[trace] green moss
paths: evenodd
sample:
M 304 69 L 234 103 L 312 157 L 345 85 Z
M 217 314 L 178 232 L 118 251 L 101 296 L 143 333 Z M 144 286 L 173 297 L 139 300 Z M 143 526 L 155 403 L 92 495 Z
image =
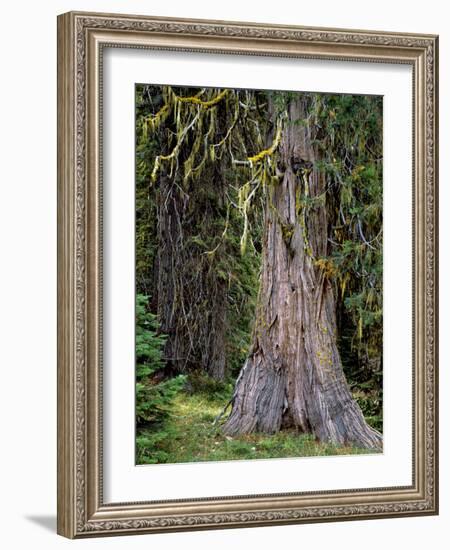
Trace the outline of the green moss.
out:
M 285 430 L 273 435 L 261 434 L 257 433 L 233 438 L 222 434 L 219 426 L 213 424 L 214 420 L 221 413 L 231 394 L 231 386 L 225 384 L 218 390 L 212 392 L 179 393 L 173 401 L 170 418 L 163 432 L 148 432 L 141 435 L 141 446 L 148 440 L 148 447 L 141 457 L 141 463 L 180 463 L 210 461 L 258 459 L 359 454 L 364 454 L 368 452 L 363 449 L 351 447 L 339 447 L 329 444 L 318 443 L 311 434 L 301 434 L 294 430 Z
M 293 235 L 295 230 L 295 229 L 293 224 L 286 223 L 286 224 L 281 223 L 281 228 L 283 240 L 285 242 L 286 246 L 289 246 Z

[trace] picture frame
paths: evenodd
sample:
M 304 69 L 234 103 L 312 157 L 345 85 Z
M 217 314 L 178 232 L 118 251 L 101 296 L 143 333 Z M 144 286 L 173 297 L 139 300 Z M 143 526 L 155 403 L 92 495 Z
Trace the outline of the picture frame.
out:
M 58 16 L 58 496 L 57 533 L 69 538 L 206 529 L 214 529 L 438 514 L 438 509 L 438 219 L 438 36 L 366 31 L 124 15 L 71 12 Z M 412 340 L 410 352 L 412 359 L 412 428 L 411 485 L 279 492 L 155 499 L 150 491 L 145 501 L 104 502 L 103 395 L 103 221 L 103 135 L 102 122 L 103 54 L 106 48 L 127 48 L 148 51 L 194 52 L 202 56 L 234 54 L 281 59 L 327 60 L 334 63 L 345 62 L 407 65 L 412 69 L 412 240 Z

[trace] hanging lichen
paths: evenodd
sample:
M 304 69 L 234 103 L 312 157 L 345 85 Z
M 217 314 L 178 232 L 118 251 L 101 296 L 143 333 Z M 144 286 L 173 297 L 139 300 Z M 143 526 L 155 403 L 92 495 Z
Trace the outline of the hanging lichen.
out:
M 157 202 L 158 214 L 151 210 L 144 222 L 149 225 L 158 218 L 158 237 L 165 247 L 158 250 L 158 271 L 167 273 L 160 301 L 167 295 L 167 331 L 175 341 L 172 355 L 175 370 L 218 364 L 219 334 L 226 324 L 224 340 L 235 349 L 232 360 L 238 369 L 246 352 L 237 328 L 238 324 L 245 334 L 242 338 L 247 343 L 253 313 L 249 305 L 258 282 L 263 210 L 272 212 L 271 195 L 282 189 L 287 171 L 296 178 L 295 204 L 291 206 L 295 223 L 278 220 L 278 229 L 289 253 L 297 253 L 299 243 L 303 243 L 307 262 L 312 265 L 320 283 L 334 286 L 338 319 L 338 338 L 350 383 L 365 380 L 372 382 L 380 371 L 382 343 L 382 147 L 379 125 L 381 102 L 376 98 L 319 94 L 308 94 L 309 110 L 306 119 L 288 122 L 317 128 L 310 140 L 320 153 L 313 167 L 280 162 L 280 142 L 287 124 L 284 115 L 295 93 L 237 90 L 178 88 L 163 86 L 152 88 L 153 101 L 148 100 L 137 122 L 137 170 L 143 173 L 139 203 L 143 211 L 151 201 Z M 327 214 L 325 249 L 318 250 L 314 223 L 317 211 L 324 208 Z M 139 278 L 153 253 L 149 252 L 147 232 L 139 231 L 136 250 L 146 247 L 145 254 L 139 251 Z M 315 194 L 314 176 L 324 171 L 327 187 L 319 194 Z M 256 329 L 277 322 L 269 319 L 256 319 Z M 323 354 L 322 363 L 326 366 L 331 360 Z M 147 274 L 145 285 L 155 284 Z M 278 106 L 268 115 L 270 104 Z

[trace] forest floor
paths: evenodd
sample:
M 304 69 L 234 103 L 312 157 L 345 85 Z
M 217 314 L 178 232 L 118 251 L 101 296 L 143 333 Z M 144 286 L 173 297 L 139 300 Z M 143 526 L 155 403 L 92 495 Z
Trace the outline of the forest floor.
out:
M 172 404 L 170 417 L 160 432 L 148 432 L 150 449 L 138 458 L 138 463 L 178 463 L 212 461 L 256 459 L 363 454 L 373 453 L 373 451 L 348 446 L 342 447 L 316 442 L 313 436 L 299 433 L 293 430 L 284 430 L 272 435 L 262 434 L 254 434 L 232 437 L 224 435 L 218 425 L 214 425 L 214 421 L 222 411 L 227 400 L 221 395 L 195 393 L 191 394 L 182 391 L 175 398 Z

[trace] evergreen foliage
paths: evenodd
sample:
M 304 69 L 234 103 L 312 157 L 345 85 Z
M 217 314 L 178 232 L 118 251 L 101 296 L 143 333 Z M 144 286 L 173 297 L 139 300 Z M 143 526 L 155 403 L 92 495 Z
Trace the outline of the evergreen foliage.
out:
M 138 463 L 145 462 L 157 461 L 161 458 L 152 454 L 148 455 L 148 449 L 152 449 L 155 443 L 164 438 L 164 424 L 170 416 L 172 401 L 185 384 L 185 376 L 181 375 L 171 378 L 166 377 L 164 371 L 164 363 L 161 352 L 165 342 L 165 336 L 158 333 L 158 326 L 156 316 L 147 310 L 148 298 L 138 293 L 136 301 L 136 425 L 137 431 L 136 444 Z
M 184 385 L 191 394 L 221 395 L 225 406 L 228 385 L 235 380 L 249 351 L 259 283 L 263 227 L 263 202 L 266 187 L 277 183 L 276 158 L 280 132 L 286 127 L 286 109 L 294 92 L 261 92 L 138 85 L 136 89 L 136 276 L 137 292 L 150 297 L 138 296 L 136 348 L 137 358 L 137 436 L 138 463 L 168 461 L 167 443 L 171 405 Z M 381 432 L 382 421 L 382 97 L 327 94 L 310 94 L 312 107 L 310 114 L 319 130 L 313 141 L 322 153 L 318 168 L 326 174 L 328 185 L 323 197 L 301 197 L 302 214 L 307 228 L 308 214 L 319 202 L 327 205 L 329 246 L 326 256 L 313 258 L 316 266 L 323 271 L 335 287 L 338 322 L 338 345 L 348 382 L 369 423 Z M 159 334 L 157 273 L 158 269 L 158 208 L 170 197 L 157 181 L 168 174 L 175 186 L 169 191 L 181 207 L 177 214 L 181 232 L 178 261 L 185 268 L 171 271 L 171 277 L 177 278 L 174 305 L 178 329 L 188 343 L 189 357 L 185 360 L 187 379 L 168 366 L 164 352 L 168 336 Z M 224 296 L 224 345 L 226 360 L 226 380 L 218 384 L 201 372 L 209 331 L 206 317 L 215 304 L 210 302 L 218 295 Z M 275 104 L 278 115 L 274 122 L 267 119 L 267 104 Z M 221 176 L 217 179 L 216 167 L 220 164 Z M 207 294 L 201 289 L 210 286 Z
M 312 114 L 320 130 L 317 140 L 322 152 L 323 162 L 321 168 L 326 172 L 332 192 L 328 193 L 330 223 L 329 234 L 330 251 L 327 258 L 328 266 L 332 271 L 337 299 L 340 350 L 347 378 L 366 417 L 376 429 L 382 430 L 382 378 L 383 318 L 382 310 L 383 244 L 382 206 L 383 202 L 382 170 L 383 164 L 382 121 L 382 98 L 378 96 L 361 96 L 316 94 Z

